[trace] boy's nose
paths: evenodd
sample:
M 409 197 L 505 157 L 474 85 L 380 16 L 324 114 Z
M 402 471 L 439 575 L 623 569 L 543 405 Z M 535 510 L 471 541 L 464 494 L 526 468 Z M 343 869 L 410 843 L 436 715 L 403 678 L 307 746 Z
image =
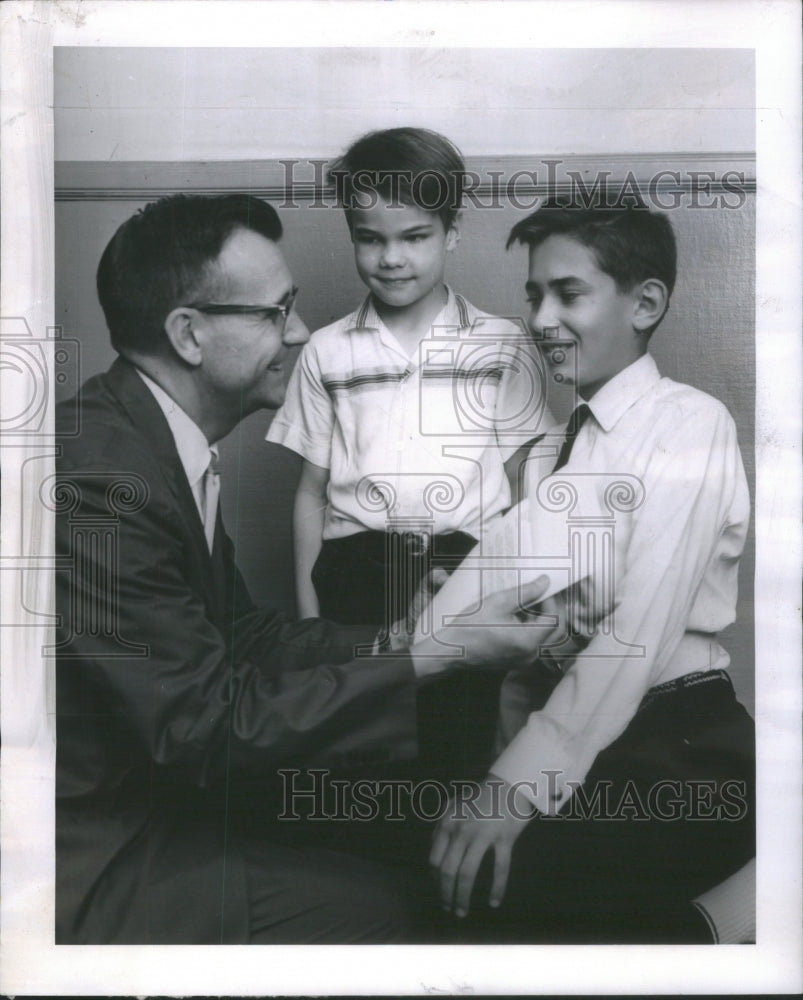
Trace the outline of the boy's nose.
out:
M 531 331 L 535 337 L 540 338 L 546 336 L 545 330 L 550 329 L 555 330 L 559 325 L 553 310 L 547 307 L 544 301 L 537 306 L 532 307 L 529 319 L 529 326 Z
M 287 346 L 300 345 L 306 343 L 310 337 L 310 331 L 304 322 L 294 309 L 288 316 L 282 339 L 283 343 Z
M 397 266 L 403 262 L 403 248 L 398 244 L 394 242 L 388 242 L 383 248 L 381 259 L 382 266 Z

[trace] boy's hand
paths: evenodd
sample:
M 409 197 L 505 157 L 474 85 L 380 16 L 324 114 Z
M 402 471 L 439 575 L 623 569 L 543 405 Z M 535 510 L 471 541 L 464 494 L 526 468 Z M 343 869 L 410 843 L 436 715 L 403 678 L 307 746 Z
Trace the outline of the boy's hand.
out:
M 491 907 L 498 907 L 504 898 L 510 867 L 513 845 L 531 817 L 521 808 L 521 799 L 513 803 L 514 789 L 506 782 L 490 774 L 481 785 L 478 797 L 462 802 L 451 799 L 447 811 L 439 822 L 434 835 L 429 861 L 432 872 L 437 882 L 442 906 L 460 917 L 466 916 L 469 910 L 473 886 L 481 861 L 490 848 L 494 853 L 493 878 L 488 902 Z
M 435 567 L 423 578 L 408 609 L 406 620 L 406 628 L 410 638 L 414 634 L 416 625 L 421 615 L 430 603 L 435 594 L 439 591 L 450 575 L 442 567 Z

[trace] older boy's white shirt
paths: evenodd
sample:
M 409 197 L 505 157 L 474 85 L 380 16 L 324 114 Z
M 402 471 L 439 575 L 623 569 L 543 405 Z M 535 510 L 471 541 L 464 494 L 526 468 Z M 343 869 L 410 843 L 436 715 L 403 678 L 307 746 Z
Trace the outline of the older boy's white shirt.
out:
M 428 331 L 423 331 L 419 348 L 410 357 L 377 315 L 369 297 L 356 312 L 314 333 L 301 354 L 289 382 L 285 404 L 272 420 L 266 439 L 297 451 L 307 460 L 329 470 L 329 501 L 322 537 L 332 539 L 367 530 L 387 531 L 391 519 L 410 523 L 427 520 L 434 533 L 461 530 L 479 537 L 489 522 L 511 503 L 503 463 L 519 446 L 538 432 L 544 409 L 534 351 L 523 329 L 504 319 L 485 315 L 466 302 L 467 324 L 462 321 L 455 294 L 449 289 L 447 303 Z M 448 405 L 433 405 L 433 388 L 447 383 L 428 377 L 457 364 L 462 357 L 471 365 L 503 367 L 494 411 L 482 413 L 484 386 L 473 396 L 473 387 L 455 383 L 456 395 L 448 390 Z M 351 384 L 363 380 L 338 398 L 336 415 L 332 384 Z M 383 491 L 393 498 L 389 509 L 382 501 Z M 360 406 L 364 400 L 370 401 L 370 414 Z M 470 425 L 475 416 L 479 417 L 480 429 Z M 435 396 L 442 404 L 446 397 L 435 390 Z M 364 382 L 373 386 L 366 397 Z
M 578 434 L 568 465 L 540 482 L 542 490 L 553 482 L 578 476 L 622 474 L 638 477 L 644 489 L 644 501 L 632 514 L 617 519 L 614 608 L 609 620 L 618 643 L 601 631 L 569 668 L 541 710 L 526 714 L 527 673 L 512 674 L 503 685 L 500 718 L 501 741 L 508 744 L 490 771 L 515 786 L 542 813 L 556 813 L 583 780 L 597 755 L 623 732 L 650 686 L 690 673 L 726 667 L 730 659 L 712 635 L 735 620 L 737 573 L 749 518 L 749 497 L 732 418 L 719 402 L 693 388 L 661 378 L 653 359 L 647 354 L 604 386 L 589 403 L 593 415 Z M 624 656 L 621 641 L 643 647 L 643 655 Z M 537 478 L 527 493 L 532 503 L 539 487 Z
M 216 445 L 210 446 L 204 434 L 197 425 L 173 398 L 139 368 L 137 372 L 154 397 L 164 414 L 174 439 L 179 458 L 188 480 L 202 523 L 205 519 L 205 503 L 204 480 L 205 474 L 213 457 L 217 459 L 218 453 Z

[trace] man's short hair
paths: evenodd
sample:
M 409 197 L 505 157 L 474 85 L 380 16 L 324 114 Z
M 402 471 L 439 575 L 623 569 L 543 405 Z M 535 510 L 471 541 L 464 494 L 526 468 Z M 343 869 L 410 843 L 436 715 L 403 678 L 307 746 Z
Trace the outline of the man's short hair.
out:
M 222 196 L 174 195 L 148 205 L 121 225 L 105 249 L 97 271 L 97 292 L 115 350 L 123 354 L 130 350 L 146 353 L 158 353 L 166 344 L 164 326 L 167 315 L 175 308 L 206 297 L 213 298 L 222 278 L 215 265 L 227 239 L 239 228 L 250 229 L 275 243 L 282 235 L 281 223 L 274 208 L 257 198 L 244 194 Z
M 352 224 L 351 209 L 376 204 L 377 195 L 392 204 L 412 205 L 439 215 L 446 231 L 452 226 L 461 207 L 465 176 L 465 165 L 461 153 L 453 143 L 441 134 L 424 128 L 401 127 L 368 133 L 353 143 L 345 153 L 331 164 L 328 175 L 334 181 L 350 228 Z
M 599 268 L 614 280 L 619 291 L 624 292 L 649 279 L 657 279 L 664 283 L 670 296 L 676 282 L 677 254 L 674 233 L 668 217 L 639 205 L 612 208 L 577 206 L 548 199 L 545 204 L 513 227 L 507 242 L 508 249 L 515 242 L 537 247 L 552 235 L 564 235 L 587 247 L 594 254 Z

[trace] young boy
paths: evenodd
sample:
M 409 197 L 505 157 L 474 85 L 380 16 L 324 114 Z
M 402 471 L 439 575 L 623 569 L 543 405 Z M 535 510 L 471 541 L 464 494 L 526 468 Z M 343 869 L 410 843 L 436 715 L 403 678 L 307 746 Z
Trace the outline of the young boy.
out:
M 431 566 L 456 566 L 495 517 L 511 503 L 504 463 L 527 438 L 519 416 L 530 418 L 543 404 L 526 339 L 514 324 L 482 313 L 444 284 L 445 262 L 460 240 L 459 214 L 465 167 L 459 151 L 445 137 L 425 129 L 399 128 L 363 135 L 332 168 L 353 243 L 357 269 L 370 294 L 355 312 L 313 334 L 292 373 L 285 404 L 271 424 L 267 439 L 297 451 L 305 458 L 294 507 L 295 560 L 299 616 L 321 616 L 344 623 L 391 623 L 403 617 L 420 580 Z
M 530 326 L 551 370 L 575 381 L 580 403 L 573 425 L 579 429 L 558 457 L 537 445 L 526 503 L 545 503 L 558 480 L 576 485 L 578 495 L 598 481 L 601 518 L 616 519 L 612 598 L 586 649 L 562 663 L 563 672 L 546 698 L 526 700 L 538 679 L 520 674 L 504 682 L 502 705 L 503 748 L 470 814 L 446 817 L 439 825 L 430 860 L 439 874 L 442 903 L 464 917 L 481 857 L 493 847 L 494 867 L 490 899 L 500 939 L 510 941 L 629 941 L 706 940 L 703 917 L 690 901 L 742 867 L 754 854 L 754 741 L 752 720 L 737 702 L 726 669 L 731 661 L 715 635 L 735 619 L 738 565 L 749 521 L 748 492 L 732 419 L 721 403 L 695 389 L 661 377 L 648 350 L 649 339 L 666 312 L 676 276 L 675 241 L 668 218 L 641 208 L 580 208 L 550 203 L 515 226 L 509 240 L 529 245 Z M 607 488 L 617 478 L 633 493 L 616 498 Z M 578 513 L 567 504 L 567 526 Z M 487 815 L 490 802 L 500 803 L 491 819 Z M 479 933 L 494 938 L 486 923 Z

